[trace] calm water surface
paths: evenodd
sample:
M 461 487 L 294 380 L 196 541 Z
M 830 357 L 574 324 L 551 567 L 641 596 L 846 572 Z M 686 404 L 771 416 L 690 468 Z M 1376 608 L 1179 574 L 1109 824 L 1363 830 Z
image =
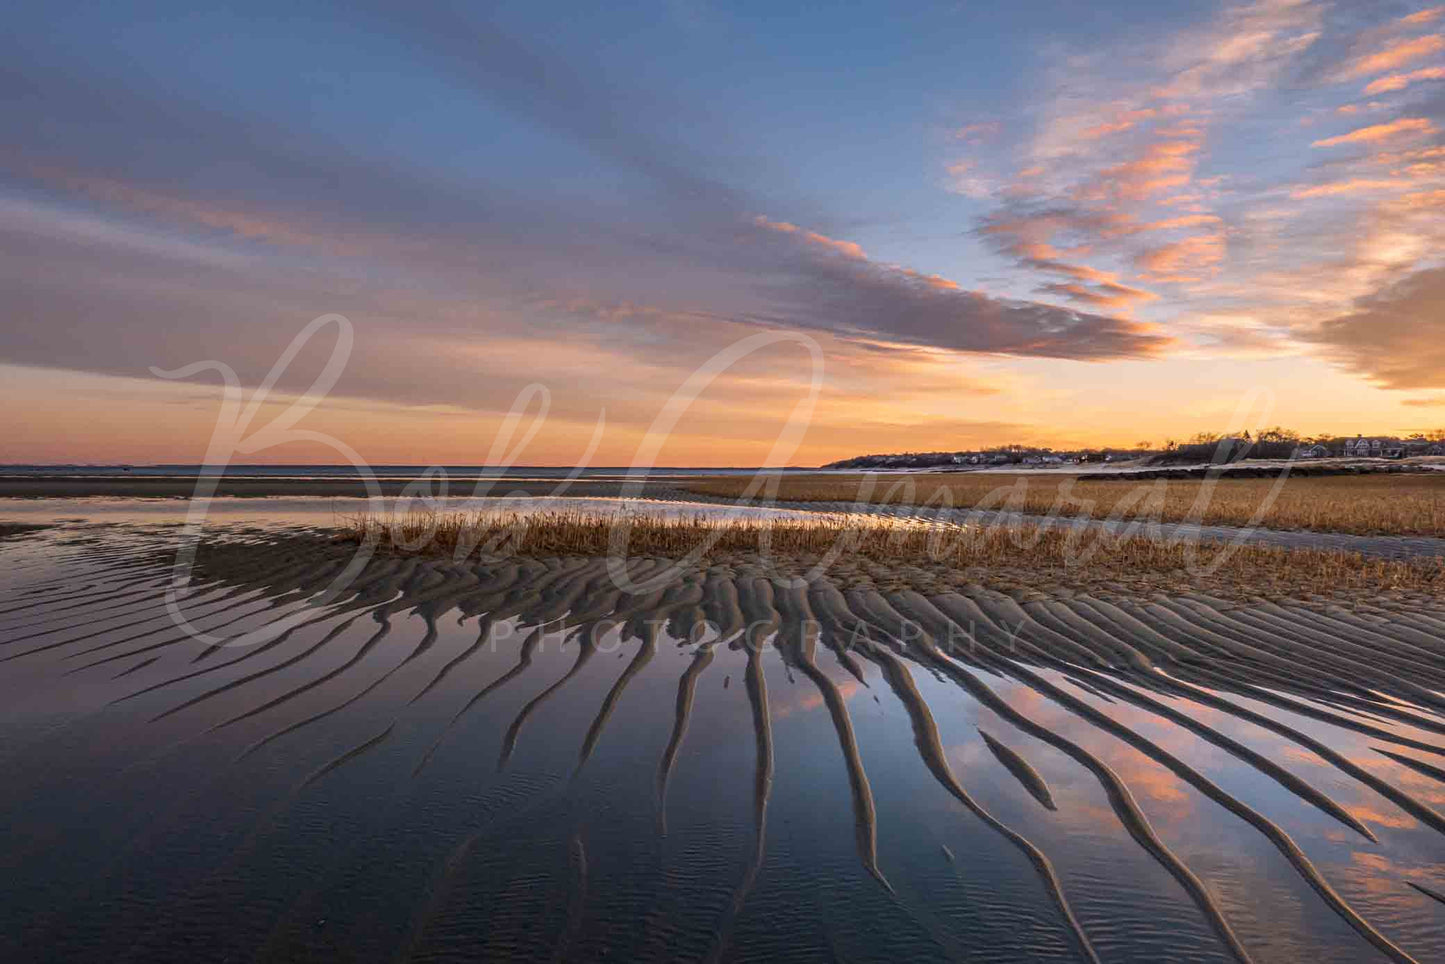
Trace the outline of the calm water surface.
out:
M 394 518 L 419 510 L 491 514 L 561 512 L 606 516 L 625 514 L 664 518 L 806 519 L 816 514 L 804 510 L 691 502 L 678 499 L 658 500 L 626 498 L 551 496 L 496 496 L 400 500 L 394 497 L 366 498 L 304 496 L 185 498 L 114 498 L 100 497 L 20 499 L 0 499 L 0 521 L 28 523 L 179 524 L 187 522 L 194 506 L 204 511 L 203 523 L 216 526 L 305 527 L 334 527 L 365 513 Z

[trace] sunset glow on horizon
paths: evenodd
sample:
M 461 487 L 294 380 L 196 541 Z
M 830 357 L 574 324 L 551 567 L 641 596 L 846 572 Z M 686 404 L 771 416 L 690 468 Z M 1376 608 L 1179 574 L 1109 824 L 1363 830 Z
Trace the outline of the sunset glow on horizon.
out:
M 592 465 L 631 465 L 654 420 L 693 373 L 758 331 L 795 334 L 728 365 L 683 413 L 655 461 L 667 465 L 760 465 L 813 380 L 808 344 L 821 351 L 822 381 L 807 431 L 786 462 L 805 466 L 872 452 L 969 449 L 1016 442 L 1059 447 L 1129 445 L 1228 429 L 1242 398 L 1272 398 L 1267 420 L 1308 434 L 1407 433 L 1445 425 L 1445 5 L 1302 0 L 1095 7 L 1050 0 L 1010 5 L 873 5 L 830 12 L 682 0 L 624 7 L 325 4 L 65 6 L 22 4 L 3 44 L 3 109 L 11 136 L 0 151 L 0 232 L 8 323 L 0 331 L 0 402 L 12 415 L 0 441 L 0 463 L 201 462 L 218 415 L 220 382 L 212 371 L 172 380 L 151 374 L 214 359 L 254 390 L 306 323 L 333 312 L 349 318 L 356 341 L 340 381 L 301 427 L 340 439 L 374 464 L 483 464 L 518 393 L 545 385 L 550 409 L 518 463 L 565 466 L 582 460 L 601 420 Z M 335 337 L 312 342 L 281 377 L 256 424 L 278 413 L 315 379 Z M 324 444 L 292 443 L 238 462 L 344 462 Z

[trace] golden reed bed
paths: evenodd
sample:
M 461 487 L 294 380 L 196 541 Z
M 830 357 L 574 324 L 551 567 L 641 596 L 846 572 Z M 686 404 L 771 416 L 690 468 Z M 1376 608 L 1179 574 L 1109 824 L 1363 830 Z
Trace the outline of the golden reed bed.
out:
M 372 537 L 385 550 L 462 559 L 474 555 L 509 554 L 526 557 L 627 555 L 681 559 L 706 546 L 696 563 L 760 565 L 778 573 L 803 574 L 820 565 L 819 574 L 840 583 L 936 589 L 972 582 L 1014 587 L 1108 587 L 1136 592 L 1208 589 L 1238 595 L 1306 596 L 1439 594 L 1445 587 L 1445 559 L 1386 560 L 1348 552 L 1200 542 L 1172 543 L 1138 533 L 1118 537 L 1096 528 L 1077 531 L 1028 525 L 994 526 L 931 525 L 917 521 L 820 513 L 816 519 L 763 522 L 696 517 L 625 516 L 625 539 L 618 533 L 618 519 L 575 512 L 527 513 L 415 513 L 400 518 L 368 514 L 347 520 L 343 538 L 358 541 Z
M 809 502 L 850 502 L 957 507 L 1012 508 L 1026 513 L 1089 514 L 1092 518 L 1153 516 L 1165 521 L 1191 520 L 1211 524 L 1368 534 L 1445 536 L 1445 472 L 1399 473 L 1286 478 L 1270 502 L 1276 479 L 1152 480 L 1117 479 L 1077 481 L 1072 474 L 973 473 L 965 472 L 867 476 L 857 475 L 791 475 L 776 479 L 776 499 Z M 739 498 L 754 481 L 749 477 L 706 477 L 679 483 L 684 490 L 715 497 Z

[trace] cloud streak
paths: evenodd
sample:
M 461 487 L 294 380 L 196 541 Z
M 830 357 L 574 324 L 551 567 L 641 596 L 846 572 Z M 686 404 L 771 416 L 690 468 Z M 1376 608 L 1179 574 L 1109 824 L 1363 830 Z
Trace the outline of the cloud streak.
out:
M 1420 135 L 1433 133 L 1437 130 L 1434 124 L 1427 118 L 1401 118 L 1394 121 L 1360 128 L 1341 135 L 1313 141 L 1311 146 L 1317 148 L 1360 143 L 1379 143 L 1406 134 Z
M 1369 96 L 1403 90 L 1412 84 L 1422 81 L 1445 79 L 1445 67 L 1431 67 L 1418 69 L 1405 74 L 1393 74 L 1373 81 L 1365 87 L 1364 93 Z
M 1338 74 L 1338 79 L 1349 80 L 1385 72 L 1445 50 L 1445 39 L 1436 34 L 1419 37 L 1397 40 L 1381 50 L 1360 57 L 1347 64 Z
M 808 317 L 813 326 L 825 327 L 844 335 L 866 335 L 960 351 L 1090 360 L 1148 357 L 1162 352 L 1172 341 L 1147 326 L 1118 318 L 1033 302 L 993 298 L 942 277 L 869 260 L 858 246 L 760 217 L 755 223 L 775 241 L 768 249 L 785 253 L 789 247 L 801 248 L 808 259 L 807 268 L 779 286 L 777 295 L 789 318 Z M 1147 297 L 1145 293 L 1114 284 L 1115 296 Z

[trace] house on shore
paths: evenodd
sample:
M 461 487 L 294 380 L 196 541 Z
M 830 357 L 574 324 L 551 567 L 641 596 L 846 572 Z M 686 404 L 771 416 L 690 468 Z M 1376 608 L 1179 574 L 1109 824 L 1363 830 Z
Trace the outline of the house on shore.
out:
M 1406 444 L 1397 438 L 1385 437 L 1368 437 L 1358 436 L 1353 440 L 1347 440 L 1344 445 L 1343 454 L 1347 456 L 1381 458 L 1402 458 L 1406 453 Z

